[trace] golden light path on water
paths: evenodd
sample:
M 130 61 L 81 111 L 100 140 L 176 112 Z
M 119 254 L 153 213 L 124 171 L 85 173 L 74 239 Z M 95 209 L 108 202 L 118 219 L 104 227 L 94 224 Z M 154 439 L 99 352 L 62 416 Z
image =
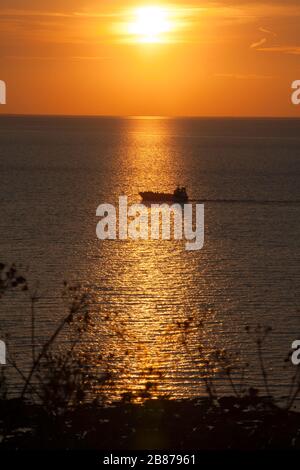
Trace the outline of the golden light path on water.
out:
M 104 357 L 109 356 L 109 368 L 113 371 L 114 383 L 106 389 L 111 398 L 119 398 L 123 395 L 132 394 L 136 401 L 140 401 L 150 395 L 154 398 L 160 395 L 177 397 L 204 392 L 204 384 L 199 380 L 203 358 L 197 351 L 198 345 L 207 344 L 206 353 L 211 349 L 207 346 L 213 339 L 214 312 L 211 306 L 202 301 L 206 296 L 205 291 L 209 286 L 195 284 L 195 269 L 200 275 L 197 260 L 202 254 L 185 251 L 185 241 L 177 241 L 173 236 L 171 240 L 145 240 L 109 241 L 99 242 L 99 257 L 92 270 L 109 273 L 106 279 L 106 294 L 102 289 L 98 299 L 101 312 L 98 324 L 91 335 L 96 341 L 100 331 L 101 340 L 97 347 L 89 345 L 90 360 L 97 363 L 97 355 L 104 349 Z M 129 125 L 128 136 L 130 140 L 129 153 L 120 157 L 119 173 L 128 175 L 128 181 L 120 181 L 121 192 L 129 196 L 129 203 L 141 202 L 138 196 L 139 190 L 150 188 L 156 190 L 173 191 L 178 177 L 178 171 L 174 172 L 174 156 L 166 150 L 170 143 L 170 137 L 164 133 L 164 127 L 156 120 L 148 120 L 144 129 L 138 120 L 132 120 Z M 105 327 L 101 319 L 106 310 L 110 319 Z M 188 332 L 189 349 L 187 351 L 183 335 Z M 118 206 L 117 191 L 110 202 Z M 195 325 L 203 321 L 202 331 Z M 106 335 L 102 336 L 103 327 L 106 331 Z M 194 391 L 190 390 L 194 380 Z

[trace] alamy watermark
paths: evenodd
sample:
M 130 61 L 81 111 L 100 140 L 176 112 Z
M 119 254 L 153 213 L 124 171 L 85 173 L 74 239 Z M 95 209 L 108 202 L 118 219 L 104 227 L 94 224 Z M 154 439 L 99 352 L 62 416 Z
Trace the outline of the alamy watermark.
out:
M 2 80 L 0 80 L 0 105 L 5 105 L 6 103 L 6 85 L 4 81 Z M 6 347 L 5 342 L 0 340 L 0 365 L 5 365 L 6 363 Z
M 6 103 L 6 83 L 2 80 L 0 80 L 0 105 L 5 105 Z
M 2 80 L 0 80 L 0 105 L 2 104 L 6 104 L 6 85 L 4 81 Z M 0 340 L 0 365 L 5 365 L 6 363 L 6 346 L 4 342 Z
M 0 340 L 0 365 L 5 365 L 6 363 L 6 346 L 5 342 Z
M 293 341 L 292 346 L 291 346 L 293 351 L 291 355 L 291 361 L 293 365 L 300 365 L 300 340 L 297 340 Z M 291 96 L 291 100 L 294 105 L 300 105 L 300 80 L 296 80 L 292 82 L 291 88 L 294 90 Z
M 292 344 L 292 348 L 293 352 L 291 356 L 291 361 L 293 364 L 294 365 L 300 365 L 300 340 L 294 340 Z
M 300 340 L 294 340 L 291 347 L 293 351 L 291 355 L 291 361 L 293 365 L 300 365 Z M 293 91 L 291 96 L 291 100 L 294 105 L 300 105 L 300 80 L 296 80 L 292 82 L 291 88 L 295 91 Z
M 171 232 L 173 227 L 173 238 L 176 240 L 186 239 L 185 248 L 188 251 L 199 250 L 203 248 L 204 242 L 204 204 L 185 204 L 181 204 L 175 203 L 171 205 L 166 203 L 162 204 L 152 204 L 149 206 L 142 204 L 135 204 L 128 206 L 128 200 L 127 196 L 120 196 L 119 201 L 118 210 L 114 205 L 105 203 L 98 206 L 95 215 L 101 218 L 96 227 L 96 233 L 99 240 L 125 240 L 129 239 L 136 240 L 168 240 L 172 239 Z
M 291 96 L 292 103 L 295 105 L 299 105 L 300 103 L 300 80 L 295 80 L 292 84 L 292 89 L 294 90 Z

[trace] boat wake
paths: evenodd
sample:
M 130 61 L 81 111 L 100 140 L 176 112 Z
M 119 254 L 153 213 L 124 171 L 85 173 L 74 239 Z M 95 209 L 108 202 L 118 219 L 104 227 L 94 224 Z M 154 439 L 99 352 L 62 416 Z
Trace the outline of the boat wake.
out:
M 189 199 L 190 202 L 197 203 L 203 203 L 226 204 L 247 204 L 268 205 L 298 205 L 300 204 L 300 200 L 267 200 L 245 199 Z

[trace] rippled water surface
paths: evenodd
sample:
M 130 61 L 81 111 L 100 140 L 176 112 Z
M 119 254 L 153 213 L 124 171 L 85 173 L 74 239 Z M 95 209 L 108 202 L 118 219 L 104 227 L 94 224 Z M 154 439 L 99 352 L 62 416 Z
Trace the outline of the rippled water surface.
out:
M 254 343 L 245 330 L 246 325 L 271 325 L 273 330 L 265 346 L 265 360 L 272 389 L 278 394 L 285 394 L 291 375 L 284 368 L 284 359 L 299 331 L 300 152 L 300 120 L 166 119 L 40 118 L 0 117 L 1 216 L 1 260 L 18 263 L 33 287 L 37 281 L 41 298 L 37 306 L 37 333 L 39 341 L 48 336 L 62 314 L 61 287 L 64 279 L 89 286 L 95 297 L 94 324 L 84 339 L 82 350 L 93 366 L 100 362 L 100 355 L 108 355 L 115 374 L 115 384 L 106 392 L 112 400 L 122 394 L 146 389 L 149 381 L 154 385 L 153 394 L 167 394 L 173 398 L 194 396 L 206 392 L 203 381 L 204 361 L 216 349 L 241 350 L 239 359 L 252 364 L 246 374 L 248 382 L 258 386 L 262 381 Z M 203 250 L 186 252 L 183 241 L 99 241 L 96 237 L 96 207 L 103 202 L 117 204 L 119 195 L 126 194 L 131 202 L 139 202 L 139 191 L 147 190 L 172 192 L 177 184 L 185 185 L 192 200 L 205 202 L 205 242 Z M 1 300 L 1 323 L 21 364 L 26 368 L 30 349 L 29 306 L 24 294 Z M 183 346 L 181 324 L 186 321 L 192 322 L 187 346 Z M 223 392 L 229 390 L 217 366 L 213 372 Z M 103 320 L 107 315 L 110 319 L 109 327 Z

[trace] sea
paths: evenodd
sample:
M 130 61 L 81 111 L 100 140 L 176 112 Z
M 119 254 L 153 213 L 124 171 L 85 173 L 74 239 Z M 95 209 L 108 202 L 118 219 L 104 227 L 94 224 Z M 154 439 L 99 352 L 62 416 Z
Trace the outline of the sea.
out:
M 82 362 L 95 371 L 109 370 L 112 380 L 105 388 L 93 388 L 93 395 L 104 394 L 111 403 L 131 395 L 137 402 L 148 396 L 174 399 L 193 398 L 207 395 L 207 381 L 212 381 L 220 395 L 233 393 L 229 375 L 238 391 L 253 387 L 266 394 L 266 379 L 270 392 L 280 399 L 288 395 L 296 369 L 289 359 L 292 342 L 300 337 L 300 247 L 300 119 L 192 118 L 132 117 L 125 118 L 87 117 L 1 116 L 0 120 L 0 235 L 0 262 L 16 265 L 18 270 L 28 281 L 29 291 L 12 290 L 0 299 L 0 339 L 6 339 L 8 351 L 24 373 L 29 370 L 32 353 L 32 315 L 30 297 L 35 296 L 35 340 L 37 349 L 49 338 L 68 310 L 64 281 L 91 294 L 91 326 L 77 339 Z M 130 204 L 141 202 L 139 191 L 173 192 L 177 185 L 185 186 L 191 201 L 205 204 L 204 248 L 187 252 L 184 240 L 98 240 L 96 208 L 103 202 L 117 206 L 119 197 L 126 195 Z M 22 380 L 9 363 L 5 366 L 16 392 L 22 384 Z M 69 333 L 64 333 L 57 338 L 58 348 L 68 347 Z

